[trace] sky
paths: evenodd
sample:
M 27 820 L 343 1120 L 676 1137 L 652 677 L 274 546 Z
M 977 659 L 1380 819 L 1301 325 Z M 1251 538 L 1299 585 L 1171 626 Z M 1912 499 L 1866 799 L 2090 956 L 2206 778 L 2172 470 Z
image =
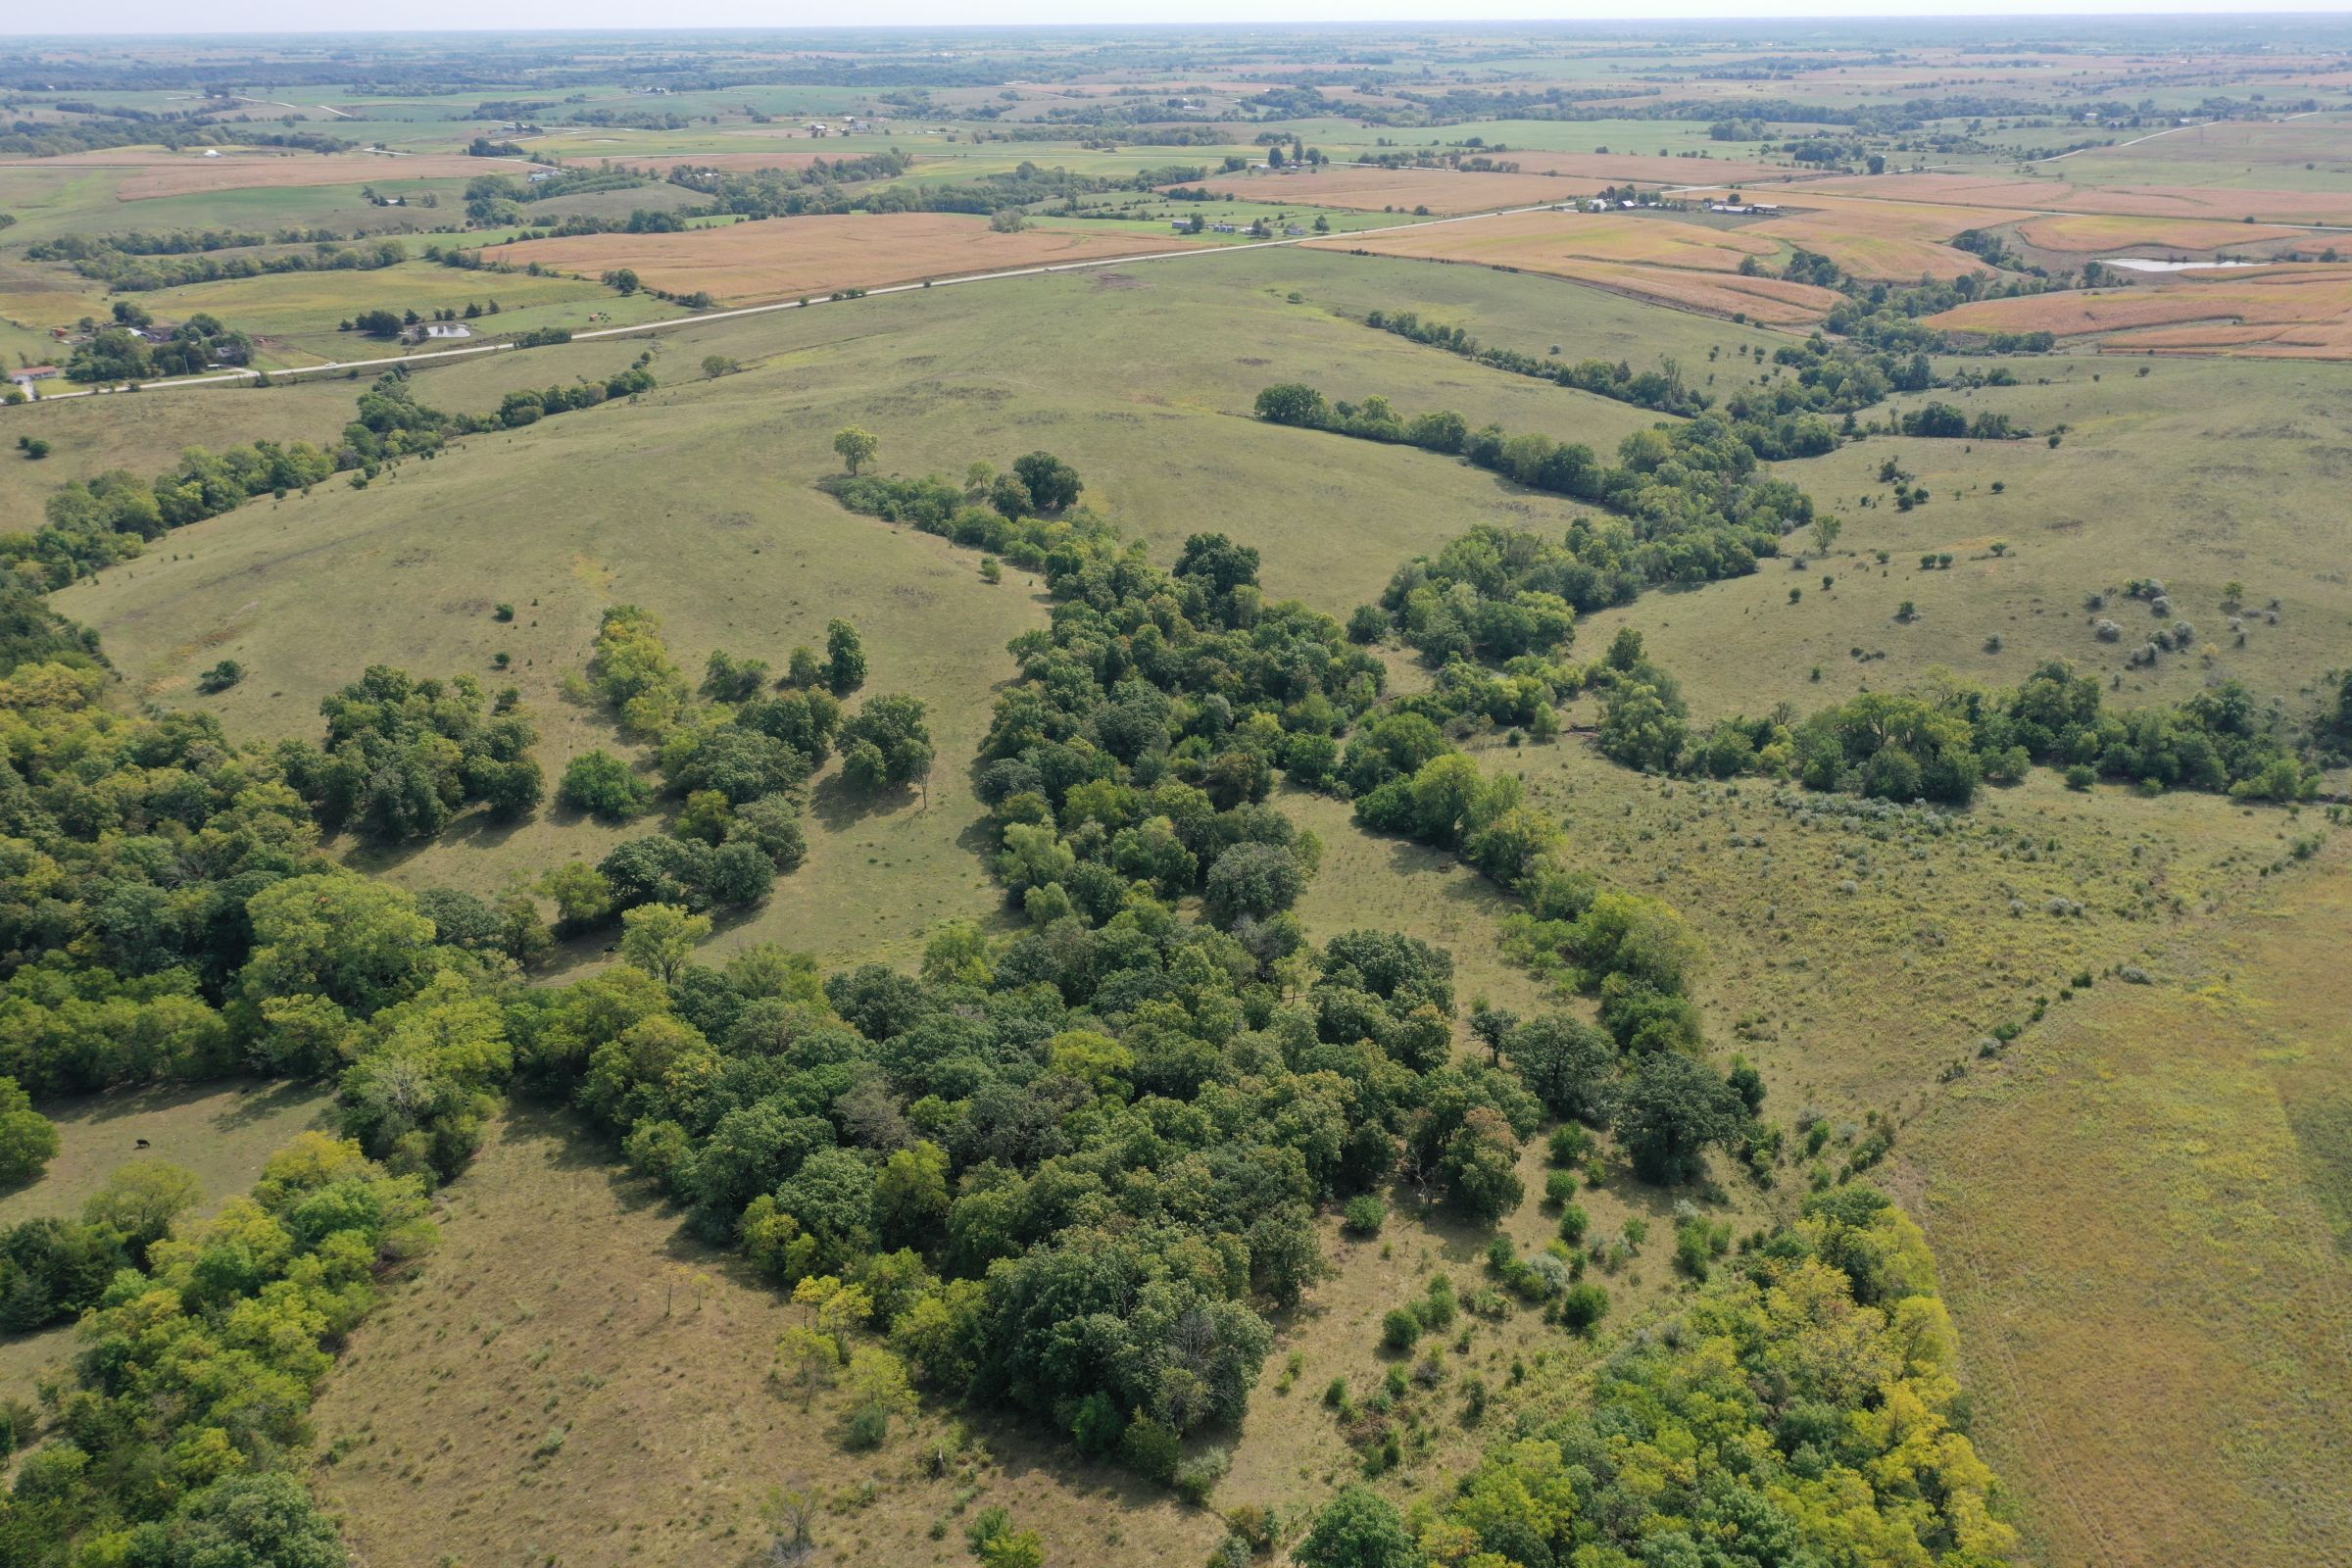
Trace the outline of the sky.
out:
M 1799 17 L 2049 16 L 2347 14 L 2347 0 L 2261 0 L 2236 6 L 2218 0 L 1966 0 L 1923 8 L 1883 0 L 1469 0 L 1451 7 L 1433 0 L 865 0 L 853 7 L 778 6 L 771 0 L 697 0 L 652 13 L 638 0 L 511 0 L 490 8 L 475 0 L 403 0 L 395 6 L 335 12 L 314 0 L 221 0 L 192 7 L 181 0 L 80 0 L 71 5 L 19 0 L 0 15 L 0 35 L 55 33 L 316 32 L 343 23 L 342 30 L 525 30 L 539 28 L 760 27 L 1201 23 L 1276 27 L 1286 23 L 1436 22 L 1458 26 L 1474 21 L 1511 22 L 1645 21 L 1733 18 L 1785 21 Z

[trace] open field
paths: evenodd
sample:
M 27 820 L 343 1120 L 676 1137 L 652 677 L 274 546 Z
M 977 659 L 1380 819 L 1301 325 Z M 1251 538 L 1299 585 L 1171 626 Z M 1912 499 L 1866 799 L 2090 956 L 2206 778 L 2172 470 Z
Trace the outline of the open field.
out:
M 318 1085 L 254 1081 L 231 1082 L 160 1087 L 53 1101 L 40 1106 L 61 1132 L 61 1151 L 40 1179 L 0 1196 L 0 1226 L 34 1217 L 77 1217 L 84 1200 L 101 1189 L 120 1166 L 134 1160 L 166 1161 L 195 1173 L 201 1189 L 200 1212 L 211 1213 L 249 1189 L 268 1157 L 300 1133 L 331 1123 L 329 1095 Z
M 466 179 L 486 173 L 515 173 L 524 166 L 514 160 L 472 158 L 459 154 L 431 155 L 323 154 L 270 150 L 224 150 L 219 158 L 206 158 L 201 151 L 168 152 L 158 149 L 131 149 L 47 160 L 0 161 L 0 169 L 46 169 L 55 165 L 111 172 L 118 201 L 128 203 L 154 198 L 210 194 L 227 190 L 343 184 L 370 180 Z
M 2152 250 L 2179 252 L 2242 251 L 2251 248 L 2273 248 L 2279 242 L 2309 241 L 2315 250 L 2329 244 L 2328 237 L 2299 229 L 2200 220 L 2169 220 L 2120 216 L 2036 216 L 2018 224 L 2020 238 L 2047 250 L 2098 257 L 2122 251 Z
M 2025 215 L 1953 206 L 1877 202 L 1819 195 L 1801 188 L 1774 195 L 1782 214 L 1751 223 L 1740 232 L 1773 238 L 1827 256 L 1848 273 L 1867 281 L 1916 282 L 1922 277 L 1950 278 L 1984 270 L 1986 264 L 1980 258 L 1947 242 L 1966 230 L 1990 227 Z
M 2303 713 L 2318 705 L 2323 674 L 2343 662 L 2342 630 L 2352 606 L 2339 562 L 2336 493 L 2352 474 L 2352 462 L 2320 412 L 2352 395 L 2352 367 L 2315 362 L 2156 359 L 2144 377 L 2112 360 L 2026 358 L 2005 362 L 2026 385 L 1900 398 L 1897 410 L 1940 397 L 1971 414 L 1998 411 L 2038 431 L 2069 423 L 2062 444 L 1874 437 L 1820 458 L 1779 466 L 1843 522 L 1837 550 L 1797 570 L 1785 559 L 1748 575 L 1594 613 L 1579 627 L 1578 648 L 1589 657 L 1624 626 L 1641 631 L 1653 657 L 1678 675 L 1697 716 L 1762 712 L 1784 700 L 1802 711 L 1869 690 L 1903 689 L 1941 668 L 1986 683 L 2015 684 L 2041 659 L 2063 658 L 2114 684 L 2109 703 L 2180 702 L 2217 678 L 2232 677 Z M 2148 609 L 2120 595 L 2132 576 L 2159 576 L 2201 639 L 2192 651 L 2134 669 L 2127 662 L 2158 624 Z M 1900 512 L 1877 473 L 1889 459 L 1931 493 L 1930 504 Z M 2246 585 L 2245 641 L 2231 633 L 2221 601 L 2230 580 Z M 2124 636 L 2099 642 L 2084 598 L 2102 592 Z M 1925 552 L 1954 554 L 1950 570 L 1920 571 Z M 1908 625 L 1893 618 L 1905 599 L 1917 608 Z
M 2020 178 L 2012 174 L 1929 173 L 1833 177 L 1807 183 L 1806 189 L 1852 194 L 1886 201 L 1912 201 L 2034 210 L 2065 214 L 2115 215 L 2308 225 L 2352 223 L 2352 191 L 2316 191 L 2132 185 L 2099 186 L 2073 181 L 2070 168 L 2068 179 Z
M 1746 230 L 1641 215 L 1544 212 L 1514 215 L 1477 222 L 1309 242 L 1316 248 L 1346 248 L 1370 254 L 1512 269 L 1619 290 L 1651 301 L 1722 315 L 1743 313 L 1762 322 L 1794 323 L 1816 320 L 1841 297 L 1828 290 L 1770 277 L 1740 275 L 1737 270 L 1744 257 L 1774 257 L 1780 245 Z
M 1200 189 L 1233 193 L 1265 202 L 1450 216 L 1520 206 L 1567 201 L 1598 189 L 1598 181 L 1529 173 L 1510 174 L 1431 170 L 1326 167 L 1322 171 L 1219 174 L 1173 190 Z
M 2148 962 L 2153 985 L 2100 989 L 2019 1037 L 2008 1063 L 1959 1089 L 1914 1125 L 1900 1153 L 1915 1169 L 1963 1344 L 1985 1454 L 2016 1486 L 2025 1523 L 2044 1561 L 2156 1565 L 2194 1561 L 2342 1563 L 2352 1515 L 2352 1479 L 2337 1461 L 2352 1349 L 2344 1335 L 2352 1134 L 2341 936 L 2352 917 L 2352 872 L 2340 839 L 2312 865 L 2278 878 L 2227 915 L 2191 930 Z
M 724 302 L 780 299 L 972 272 L 1102 259 L 1182 247 L 1182 237 L 1161 234 L 1149 238 L 1087 228 L 1032 227 L 1016 233 L 996 233 L 984 218 L 948 214 L 823 216 L 774 220 L 667 234 L 608 234 L 522 242 L 487 251 L 489 259 L 592 273 L 628 267 L 651 286 L 672 292 L 708 291 Z
M 1730 158 L 1670 157 L 1617 153 L 1562 153 L 1515 148 L 1500 157 L 1518 164 L 1523 173 L 1547 173 L 1602 183 L 1630 182 L 1683 186 L 1696 181 L 1729 183 L 1749 179 L 1765 179 L 1789 172 L 1787 167 Z
M 2192 349 L 2285 358 L 2352 358 L 2352 266 L 2283 265 L 2274 268 L 2189 271 L 2164 275 L 2162 282 L 2116 290 L 2076 291 L 2035 297 L 1973 302 L 1929 318 L 1932 324 L 1965 332 L 2046 330 L 2065 336 L 2107 335 L 2099 347 L 2118 354 L 2150 349 Z

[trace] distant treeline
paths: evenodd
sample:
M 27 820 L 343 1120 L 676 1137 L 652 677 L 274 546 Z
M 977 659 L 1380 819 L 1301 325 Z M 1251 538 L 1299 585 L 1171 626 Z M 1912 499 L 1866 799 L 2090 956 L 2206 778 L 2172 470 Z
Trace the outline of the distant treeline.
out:
M 334 243 L 318 243 L 313 250 L 290 250 L 269 255 L 243 254 L 223 257 L 208 253 L 213 247 L 191 254 L 131 255 L 109 241 L 70 238 L 39 248 L 59 259 L 70 259 L 74 271 L 123 292 L 149 291 L 188 284 L 308 270 L 369 270 L 398 265 L 407 259 L 406 248 L 399 239 L 382 238 L 347 247 Z

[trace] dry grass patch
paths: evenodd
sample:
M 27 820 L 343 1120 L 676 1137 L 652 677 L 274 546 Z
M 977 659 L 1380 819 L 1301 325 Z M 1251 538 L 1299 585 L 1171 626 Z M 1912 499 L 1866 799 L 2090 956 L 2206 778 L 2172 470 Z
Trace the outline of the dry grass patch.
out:
M 772 220 L 662 234 L 609 234 L 528 241 L 489 249 L 488 259 L 592 275 L 626 268 L 652 287 L 678 293 L 705 291 L 727 302 L 785 299 L 993 270 L 1108 259 L 1163 251 L 1185 243 L 1165 236 L 1031 227 L 1016 233 L 997 233 L 982 217 L 947 214 L 833 215 Z

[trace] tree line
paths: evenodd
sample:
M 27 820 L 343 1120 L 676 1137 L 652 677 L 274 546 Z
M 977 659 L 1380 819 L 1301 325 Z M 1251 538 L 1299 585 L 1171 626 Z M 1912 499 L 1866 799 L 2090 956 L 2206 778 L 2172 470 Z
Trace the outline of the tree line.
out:
M 1420 447 L 1503 474 L 1518 483 L 1603 506 L 1626 519 L 1626 528 L 1589 533 L 1595 596 L 1578 608 L 1627 602 L 1642 587 L 1670 581 L 1702 581 L 1753 572 L 1758 559 L 1778 554 L 1781 536 L 1813 520 L 1814 503 L 1795 485 L 1763 472 L 1754 452 L 1725 419 L 1711 413 L 1687 421 L 1634 432 L 1620 443 L 1617 463 L 1604 463 L 1590 447 L 1535 433 L 1511 435 L 1492 424 L 1473 431 L 1459 415 L 1442 410 L 1406 418 L 1377 395 L 1358 405 L 1329 403 L 1314 387 L 1291 383 L 1265 388 L 1256 399 L 1255 414 L 1268 422 Z

